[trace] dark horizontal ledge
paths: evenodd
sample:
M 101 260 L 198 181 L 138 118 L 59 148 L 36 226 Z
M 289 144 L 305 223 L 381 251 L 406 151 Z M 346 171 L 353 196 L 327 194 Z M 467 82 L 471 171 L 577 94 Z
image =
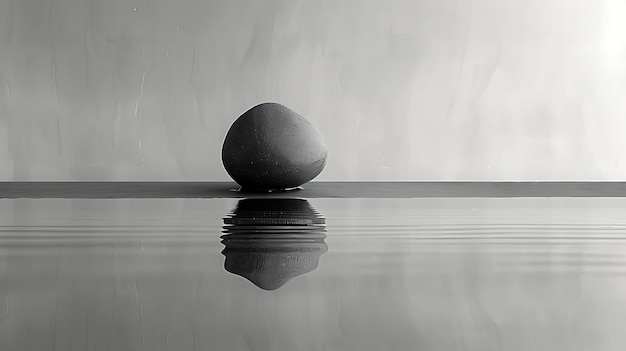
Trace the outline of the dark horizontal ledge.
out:
M 10 199 L 21 198 L 222 198 L 271 197 L 328 198 L 400 198 L 447 197 L 626 197 L 626 182 L 311 182 L 306 184 L 299 190 L 269 193 L 244 193 L 236 191 L 238 185 L 231 182 L 0 182 L 0 198 Z

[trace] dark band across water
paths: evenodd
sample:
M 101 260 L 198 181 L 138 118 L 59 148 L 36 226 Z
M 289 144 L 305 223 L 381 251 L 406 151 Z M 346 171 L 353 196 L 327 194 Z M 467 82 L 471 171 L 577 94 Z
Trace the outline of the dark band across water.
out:
M 318 182 L 314 181 L 303 185 L 301 189 L 283 192 L 261 193 L 249 193 L 236 191 L 239 187 L 235 182 L 0 182 L 0 198 L 176 198 L 224 198 L 269 197 L 330 198 L 404 198 L 443 197 L 626 197 L 626 182 Z

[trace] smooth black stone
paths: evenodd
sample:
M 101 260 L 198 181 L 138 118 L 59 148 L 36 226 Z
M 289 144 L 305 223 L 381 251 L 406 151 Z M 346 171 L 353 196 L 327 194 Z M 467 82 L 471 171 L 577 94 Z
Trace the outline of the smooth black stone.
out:
M 239 184 L 245 189 L 273 190 L 297 187 L 315 178 L 324 168 L 327 156 L 327 149 L 326 144 L 322 136 L 309 121 L 297 113 L 286 107 L 277 103 L 263 103 L 248 110 L 236 120 L 230 128 L 225 138 L 222 150 L 222 160 L 227 173 Z

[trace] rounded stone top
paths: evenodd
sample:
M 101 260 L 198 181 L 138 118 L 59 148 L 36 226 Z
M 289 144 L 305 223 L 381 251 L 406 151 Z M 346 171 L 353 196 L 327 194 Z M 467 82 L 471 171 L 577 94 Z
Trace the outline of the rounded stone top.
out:
M 309 121 L 294 111 L 280 104 L 268 102 L 253 107 L 241 115 L 231 126 L 225 138 L 222 150 L 222 160 L 227 173 L 239 184 L 245 189 L 256 190 L 276 190 L 297 187 L 311 180 L 321 173 L 325 165 L 327 156 L 327 146 L 321 134 Z

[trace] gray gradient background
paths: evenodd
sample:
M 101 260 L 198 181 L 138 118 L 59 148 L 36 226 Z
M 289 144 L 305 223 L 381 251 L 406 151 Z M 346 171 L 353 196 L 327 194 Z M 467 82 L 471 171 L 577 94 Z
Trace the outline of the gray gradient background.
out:
M 624 126 L 626 118 L 626 3 L 619 0 L 473 0 L 360 0 L 276 1 L 152 0 L 0 0 L 0 180 L 228 180 L 220 160 L 221 143 L 231 122 L 249 107 L 264 101 L 279 101 L 309 118 L 326 137 L 330 152 L 326 168 L 319 180 L 615 180 L 626 177 Z

